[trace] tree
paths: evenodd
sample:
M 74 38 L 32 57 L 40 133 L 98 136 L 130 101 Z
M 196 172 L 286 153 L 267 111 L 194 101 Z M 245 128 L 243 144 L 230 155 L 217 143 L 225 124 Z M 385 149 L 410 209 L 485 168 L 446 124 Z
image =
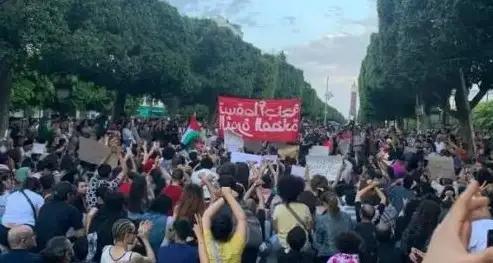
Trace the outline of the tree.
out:
M 12 85 L 12 79 L 15 71 L 21 71 L 27 67 L 33 66 L 44 51 L 55 48 L 56 49 L 59 43 L 58 40 L 63 39 L 67 29 L 64 16 L 68 3 L 62 0 L 44 1 L 27 1 L 19 0 L 17 1 L 5 1 L 0 4 L 0 133 L 3 134 L 8 125 L 9 108 Z
M 493 35 L 491 24 L 493 23 L 493 2 L 485 0 L 474 1 L 460 0 L 440 0 L 424 1 L 402 0 L 395 1 L 387 0 L 378 0 L 379 21 L 379 32 L 377 36 L 372 37 L 367 56 L 362 65 L 360 77 L 361 115 L 372 118 L 379 118 L 378 110 L 389 106 L 372 99 L 380 93 L 384 101 L 395 101 L 395 93 L 389 92 L 393 89 L 400 89 L 402 105 L 393 105 L 392 109 L 397 112 L 396 117 L 408 117 L 409 107 L 413 102 L 413 98 L 404 94 L 416 94 L 419 102 L 424 104 L 426 112 L 435 106 L 455 116 L 465 128 L 469 114 L 466 109 L 466 103 L 470 103 L 471 108 L 475 107 L 488 90 L 492 88 L 492 72 L 493 68 L 491 42 Z M 460 68 L 464 73 L 466 93 L 476 84 L 481 90 L 472 101 L 466 101 L 467 95 L 456 91 L 457 111 L 451 111 L 447 102 L 453 90 L 461 91 Z
M 493 130 L 493 101 L 488 101 L 490 102 L 484 102 L 480 103 L 475 107 L 473 115 L 474 125 L 479 129 L 483 131 L 492 132 Z
M 176 9 L 163 1 L 153 0 L 110 0 L 106 1 L 92 0 L 53 0 L 48 3 L 18 0 L 2 5 L 0 12 L 0 98 L 0 110 L 8 110 L 12 76 L 14 78 L 13 107 L 24 107 L 31 105 L 56 108 L 65 107 L 84 110 L 95 109 L 106 111 L 108 105 L 113 104 L 114 117 L 120 116 L 125 108 L 127 98 L 146 95 L 163 100 L 172 109 L 181 109 L 185 105 L 207 105 L 212 113 L 217 95 L 226 95 L 256 98 L 273 98 L 300 97 L 311 102 L 304 105 L 304 109 L 312 117 L 320 116 L 324 105 L 304 79 L 303 72 L 286 62 L 285 54 L 265 55 L 257 48 L 232 33 L 229 29 L 218 26 L 215 22 L 205 19 L 196 19 L 180 16 Z M 55 100 L 54 92 L 60 87 L 71 89 L 72 95 L 63 102 Z M 329 106 L 329 116 L 342 122 L 342 116 Z M 8 114 L 3 114 L 0 130 L 5 128 Z

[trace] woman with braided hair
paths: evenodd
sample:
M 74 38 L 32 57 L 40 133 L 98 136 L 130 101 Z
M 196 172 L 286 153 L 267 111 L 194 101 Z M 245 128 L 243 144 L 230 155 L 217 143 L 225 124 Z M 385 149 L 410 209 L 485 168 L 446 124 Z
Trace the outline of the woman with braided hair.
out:
M 104 247 L 101 258 L 101 263 L 154 263 L 156 262 L 154 253 L 151 246 L 148 238 L 152 225 L 149 221 L 145 221 L 141 222 L 137 232 L 135 226 L 129 219 L 121 219 L 114 223 L 112 230 L 114 245 L 111 245 Z M 140 238 L 145 248 L 146 256 L 143 256 L 138 253 L 131 251 L 137 241 L 137 237 Z

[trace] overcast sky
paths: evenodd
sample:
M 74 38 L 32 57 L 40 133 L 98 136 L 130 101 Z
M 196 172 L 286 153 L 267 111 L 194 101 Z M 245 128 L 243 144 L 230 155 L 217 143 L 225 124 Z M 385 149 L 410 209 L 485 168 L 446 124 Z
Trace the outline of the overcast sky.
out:
M 320 97 L 324 97 L 327 75 L 330 75 L 329 87 L 334 96 L 328 103 L 340 111 L 344 115 L 348 117 L 351 85 L 356 82 L 361 62 L 365 55 L 371 32 L 376 32 L 378 23 L 376 7 L 376 0 L 209 0 L 169 0 L 168 2 L 175 6 L 184 14 L 196 17 L 209 17 L 219 15 L 242 27 L 244 34 L 244 40 L 253 44 L 265 52 L 272 53 L 285 52 L 290 63 L 303 70 L 307 80 L 317 91 Z

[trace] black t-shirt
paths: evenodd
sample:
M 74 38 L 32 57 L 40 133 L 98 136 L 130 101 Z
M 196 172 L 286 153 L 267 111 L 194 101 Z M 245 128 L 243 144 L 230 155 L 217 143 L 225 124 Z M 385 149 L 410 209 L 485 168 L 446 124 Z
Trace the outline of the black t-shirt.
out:
M 390 243 L 380 243 L 378 249 L 378 263 L 399 263 L 404 262 L 404 255 L 401 251 L 401 250 L 395 247 L 394 244 Z
M 378 245 L 377 247 L 376 232 L 376 226 L 371 223 L 358 223 L 355 228 L 355 232 L 360 235 L 363 241 L 363 262 L 373 262 L 376 258 L 377 251 Z
M 20 263 L 42 263 L 43 261 L 42 257 L 38 254 L 32 253 L 26 250 L 18 249 L 14 249 L 5 254 L 0 255 L 0 262 L 3 263 L 11 262 Z
M 78 212 L 84 213 L 88 212 L 87 211 L 86 207 L 84 203 L 84 196 L 80 195 L 77 195 L 74 200 L 73 199 L 72 205 L 80 211 Z
M 99 211 L 97 212 L 89 227 L 89 233 L 97 233 L 97 244 L 96 248 L 95 259 L 99 259 L 101 256 L 102 250 L 104 246 L 113 244 L 112 227 L 115 222 L 120 219 L 127 218 L 126 214 L 122 211 L 111 211 L 104 207 Z
M 286 253 L 283 251 L 280 252 L 278 256 L 278 262 L 301 263 L 313 262 L 313 257 L 310 255 L 302 252 L 294 251 L 291 250 L 290 252 Z
M 82 215 L 78 209 L 68 203 L 61 201 L 54 201 L 49 202 L 42 206 L 39 212 L 38 219 L 36 223 L 36 230 L 38 249 L 43 249 L 48 241 L 53 237 L 58 236 L 64 236 L 70 228 L 77 230 L 83 228 Z

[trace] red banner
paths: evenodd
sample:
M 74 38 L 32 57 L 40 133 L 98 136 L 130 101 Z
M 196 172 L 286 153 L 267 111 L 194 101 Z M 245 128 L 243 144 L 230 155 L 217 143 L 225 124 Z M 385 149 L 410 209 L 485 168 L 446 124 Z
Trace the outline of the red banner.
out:
M 224 133 L 224 131 L 229 129 L 243 136 L 243 138 L 266 141 L 287 142 L 295 142 L 298 138 L 301 108 L 301 102 L 297 99 L 269 100 L 259 100 L 225 97 L 219 97 L 218 105 L 219 119 L 219 130 L 221 137 Z

